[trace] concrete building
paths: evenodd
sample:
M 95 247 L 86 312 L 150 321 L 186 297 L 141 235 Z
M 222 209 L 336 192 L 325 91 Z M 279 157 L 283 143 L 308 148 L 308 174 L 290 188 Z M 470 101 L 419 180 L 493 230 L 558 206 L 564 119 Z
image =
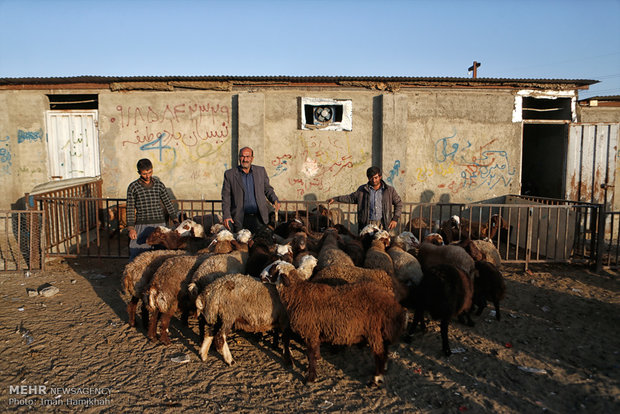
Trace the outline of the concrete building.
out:
M 384 180 L 395 186 L 404 200 L 412 202 L 476 202 L 524 192 L 534 195 L 561 198 L 568 196 L 585 197 L 586 192 L 573 194 L 575 169 L 583 165 L 573 151 L 584 151 L 582 138 L 578 149 L 571 142 L 571 128 L 579 131 L 579 122 L 606 123 L 611 155 L 603 159 L 592 158 L 594 171 L 605 162 L 607 185 L 614 185 L 616 174 L 618 111 L 595 112 L 591 106 L 578 106 L 578 93 L 596 80 L 378 77 L 73 77 L 65 78 L 0 78 L 0 188 L 4 189 L 0 209 L 16 208 L 26 192 L 45 182 L 82 177 L 103 177 L 103 197 L 124 197 L 128 183 L 137 177 L 135 165 L 139 158 L 151 158 L 155 172 L 179 199 L 219 199 L 224 170 L 236 164 L 238 149 L 247 145 L 255 149 L 255 164 L 264 165 L 281 200 L 318 199 L 348 193 L 366 181 L 365 170 L 373 164 L 382 167 Z M 611 194 L 597 195 L 613 205 L 613 187 L 607 187 Z M 590 193 L 601 183 L 590 180 Z

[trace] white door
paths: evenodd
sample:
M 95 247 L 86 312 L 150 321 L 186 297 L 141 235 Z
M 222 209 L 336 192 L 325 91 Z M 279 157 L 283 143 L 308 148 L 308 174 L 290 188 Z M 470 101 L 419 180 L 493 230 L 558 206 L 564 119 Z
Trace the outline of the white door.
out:
M 51 110 L 46 112 L 48 157 L 50 177 L 54 179 L 65 179 L 83 177 L 96 177 L 100 175 L 99 154 L 97 122 L 98 110 L 80 111 L 63 111 Z

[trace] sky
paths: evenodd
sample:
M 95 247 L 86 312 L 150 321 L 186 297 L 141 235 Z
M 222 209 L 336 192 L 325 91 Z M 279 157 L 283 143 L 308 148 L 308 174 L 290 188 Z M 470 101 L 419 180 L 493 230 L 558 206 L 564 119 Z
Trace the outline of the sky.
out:
M 601 81 L 578 94 L 580 99 L 595 96 L 620 95 L 620 0 L 461 0 L 457 1 L 387 0 L 255 0 L 0 0 L 0 78 L 95 76 L 338 76 L 472 77 L 468 70 L 474 61 L 480 62 L 478 78 L 551 79 L 590 79 Z

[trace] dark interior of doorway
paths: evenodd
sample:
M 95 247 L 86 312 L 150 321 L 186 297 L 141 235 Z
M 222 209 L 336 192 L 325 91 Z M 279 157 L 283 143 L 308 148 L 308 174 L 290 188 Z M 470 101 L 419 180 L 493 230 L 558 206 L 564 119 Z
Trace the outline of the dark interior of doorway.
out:
M 564 199 L 564 192 L 565 163 L 567 147 L 568 129 L 566 124 L 524 124 L 523 137 L 522 182 L 521 194 L 544 197 Z

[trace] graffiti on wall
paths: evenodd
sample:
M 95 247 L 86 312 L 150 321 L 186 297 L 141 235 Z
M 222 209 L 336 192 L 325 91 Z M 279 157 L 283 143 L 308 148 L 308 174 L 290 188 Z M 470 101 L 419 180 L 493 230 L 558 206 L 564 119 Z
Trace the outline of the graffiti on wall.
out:
M 434 153 L 435 161 L 430 165 L 417 168 L 415 176 L 419 182 L 425 182 L 434 176 L 448 178 L 456 174 L 460 178 L 452 179 L 447 183 L 443 182 L 437 185 L 438 188 L 449 189 L 452 194 L 456 194 L 465 189 L 471 190 L 483 187 L 492 189 L 499 185 L 507 187 L 511 184 L 516 172 L 516 167 L 511 167 L 507 150 L 497 149 L 498 139 L 493 139 L 476 148 L 470 141 L 462 142 L 457 139 L 457 132 L 450 136 L 441 138 L 435 142 Z
M 401 175 L 405 173 L 405 171 L 401 169 L 401 164 L 400 160 L 395 160 L 395 161 L 392 167 L 385 178 L 385 181 L 389 184 L 393 186 L 395 185 L 394 181 L 396 177 Z M 401 180 L 402 182 L 402 177 Z
M 283 176 L 294 190 L 297 196 L 301 197 L 310 192 L 317 192 L 323 194 L 329 193 L 338 177 L 342 176 L 343 172 L 366 163 L 370 155 L 362 152 L 356 162 L 349 145 L 348 138 L 344 140 L 330 137 L 320 139 L 316 136 L 306 137 L 300 135 L 298 150 L 277 155 L 271 161 L 271 165 L 276 168 L 272 177 Z M 292 163 L 302 166 L 298 172 L 290 167 Z
M 25 142 L 32 142 L 41 141 L 43 136 L 43 131 L 44 130 L 40 129 L 36 131 L 30 131 L 18 130 L 17 135 L 17 140 L 18 144 Z
M 0 175 L 11 175 L 12 157 L 10 147 L 10 139 L 8 135 L 4 138 L 0 138 Z
M 190 152 L 194 152 L 204 143 L 209 143 L 207 153 L 212 153 L 213 145 L 223 144 L 229 137 L 230 117 L 229 107 L 225 105 L 206 103 L 207 104 L 187 103 L 173 104 L 169 103 L 158 107 L 149 105 L 132 107 L 120 105 L 116 106 L 117 116 L 110 118 L 110 122 L 118 124 L 121 128 L 122 146 L 135 145 L 142 151 L 154 151 L 159 160 L 163 162 L 165 154 L 169 153 L 168 158 L 176 160 L 176 150 L 182 148 Z M 203 147 L 203 156 L 205 151 Z

